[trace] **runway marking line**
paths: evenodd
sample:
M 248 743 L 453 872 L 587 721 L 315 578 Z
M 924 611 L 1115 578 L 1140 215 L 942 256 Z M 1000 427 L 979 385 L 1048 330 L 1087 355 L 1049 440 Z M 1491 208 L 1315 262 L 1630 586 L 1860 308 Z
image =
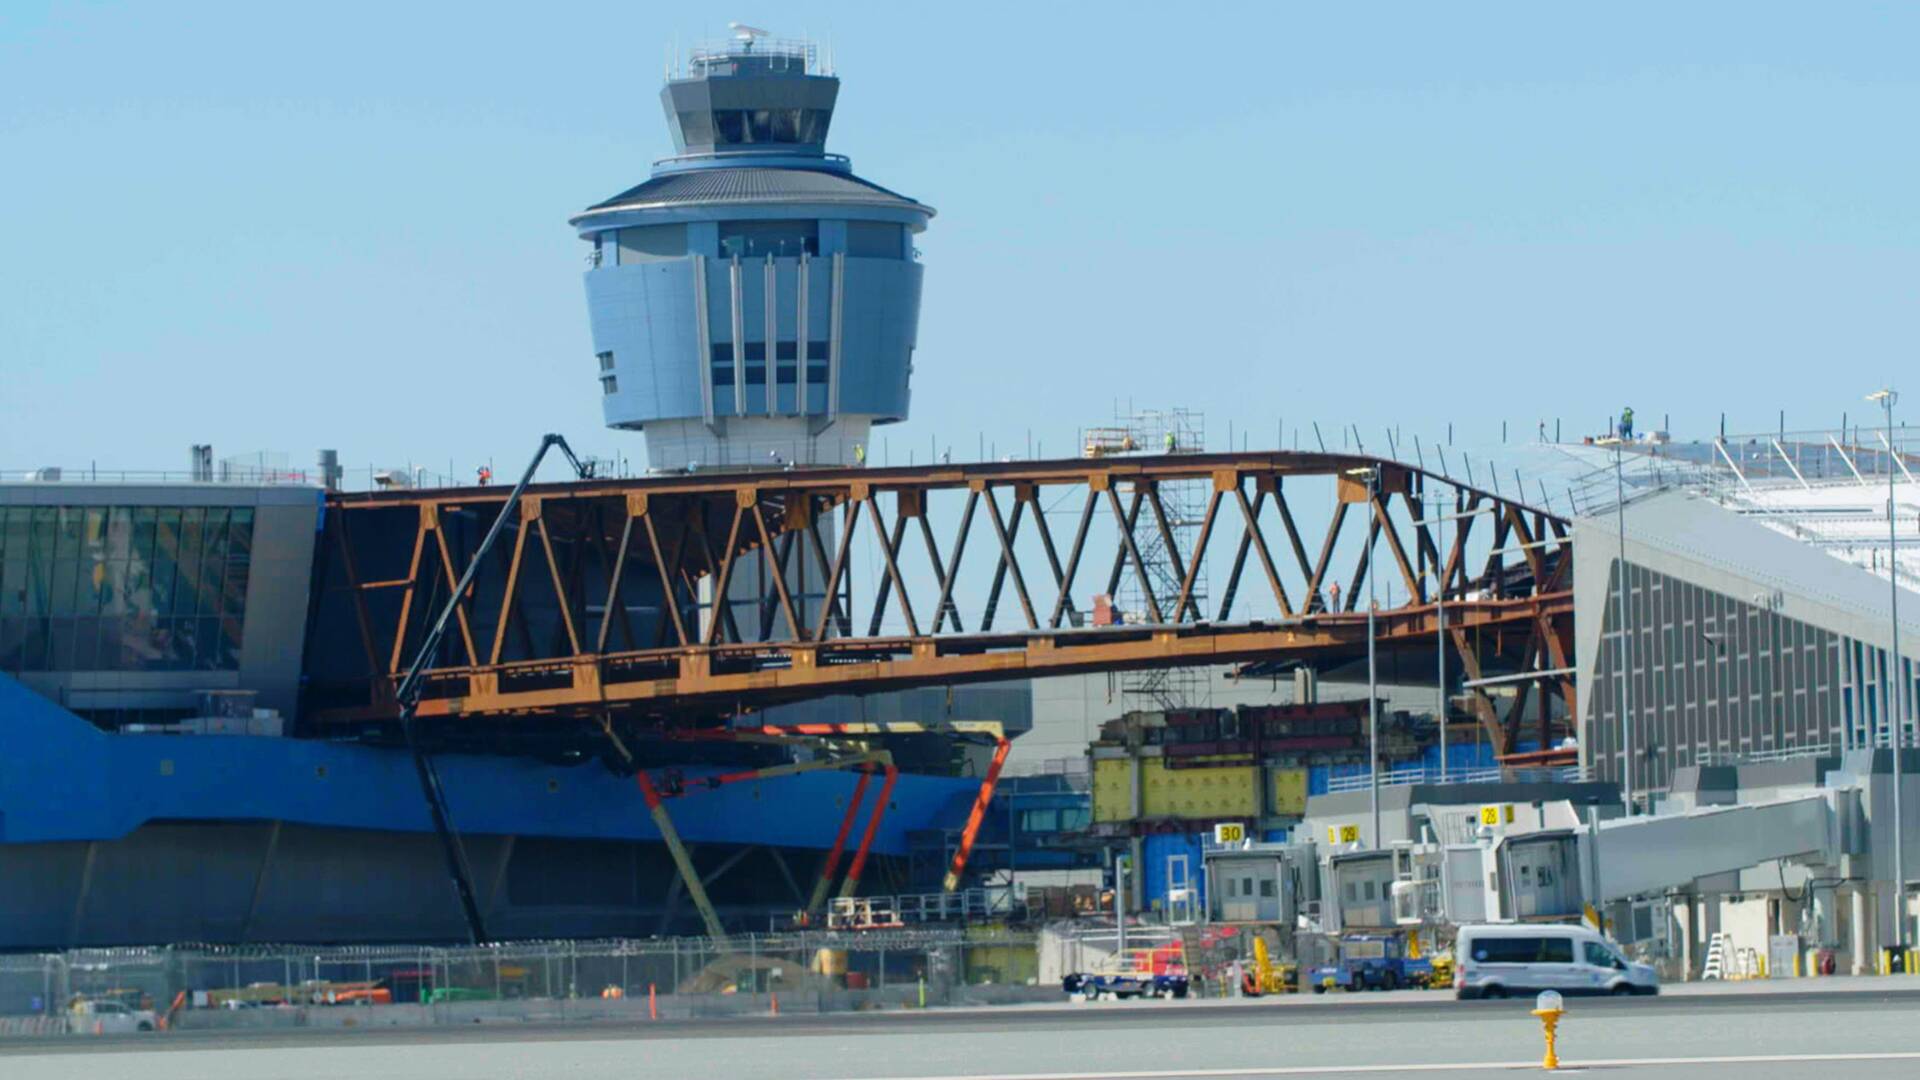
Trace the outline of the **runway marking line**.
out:
M 1214 1078 L 1335 1075 L 1492 1070 L 1540 1069 L 1539 1059 L 1523 1061 L 1252 1067 L 1134 1071 L 1088 1071 L 1041 1073 L 947 1074 L 932 1076 L 873 1078 L 877 1080 L 1210 1080 Z M 1615 1067 L 1796 1063 L 1835 1063 L 1910 1060 L 1920 1061 L 1920 1051 L 1908 1052 L 1879 1052 L 1598 1059 L 1566 1063 L 1560 1071 L 1580 1071 L 1586 1068 Z

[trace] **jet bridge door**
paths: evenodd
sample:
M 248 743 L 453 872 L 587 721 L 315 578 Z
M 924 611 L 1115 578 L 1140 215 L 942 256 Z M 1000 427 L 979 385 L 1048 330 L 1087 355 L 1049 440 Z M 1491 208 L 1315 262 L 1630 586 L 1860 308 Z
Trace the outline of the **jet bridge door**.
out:
M 1520 918 L 1555 917 L 1578 914 L 1580 899 L 1576 839 L 1569 834 L 1509 841 L 1505 847 L 1512 914 Z

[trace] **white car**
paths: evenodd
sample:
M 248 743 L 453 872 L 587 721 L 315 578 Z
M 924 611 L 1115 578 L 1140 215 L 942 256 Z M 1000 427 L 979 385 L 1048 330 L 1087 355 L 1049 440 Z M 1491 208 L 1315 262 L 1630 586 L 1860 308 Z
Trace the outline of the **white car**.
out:
M 1585 926 L 1562 925 L 1491 924 L 1462 926 L 1455 943 L 1455 988 L 1458 999 L 1495 998 L 1552 990 L 1564 995 L 1657 995 L 1659 977 L 1651 966 L 1626 960 L 1615 943 Z
M 133 1009 L 118 1001 L 100 1000 L 83 1002 L 75 1009 L 72 1022 L 74 1030 L 82 1034 L 118 1034 L 157 1031 L 159 1024 L 157 1014 L 151 1009 Z

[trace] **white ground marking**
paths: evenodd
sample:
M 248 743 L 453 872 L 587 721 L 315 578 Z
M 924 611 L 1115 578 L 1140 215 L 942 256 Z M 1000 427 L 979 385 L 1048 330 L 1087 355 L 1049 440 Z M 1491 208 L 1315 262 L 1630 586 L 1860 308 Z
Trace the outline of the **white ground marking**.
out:
M 951 1074 L 931 1076 L 875 1078 L 879 1080 L 1207 1080 L 1211 1078 L 1264 1077 L 1540 1069 L 1540 1059 L 1522 1061 L 1254 1067 L 1133 1071 L 1080 1071 L 1064 1073 Z M 1583 1060 L 1565 1063 L 1559 1071 L 1575 1071 L 1595 1067 L 1647 1067 L 1697 1065 L 1796 1063 L 1832 1063 L 1909 1060 L 1920 1061 L 1920 1051 L 1910 1052 L 1884 1052 L 1670 1057 Z

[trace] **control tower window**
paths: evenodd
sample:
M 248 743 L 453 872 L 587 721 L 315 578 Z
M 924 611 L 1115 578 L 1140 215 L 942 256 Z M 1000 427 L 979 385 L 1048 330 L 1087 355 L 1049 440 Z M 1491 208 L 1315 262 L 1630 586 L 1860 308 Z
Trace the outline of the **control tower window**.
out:
M 618 264 L 626 265 L 685 257 L 688 248 L 687 231 L 685 224 L 663 224 L 649 226 L 629 227 L 618 231 Z
M 901 259 L 904 252 L 903 226 L 893 223 L 858 221 L 849 221 L 847 227 L 847 252 L 849 256 L 860 257 Z
M 803 253 L 818 255 L 818 221 L 775 220 L 720 222 L 719 227 L 720 250 L 723 257 L 798 256 Z
M 709 124 L 705 113 L 680 113 L 680 122 L 683 134 L 690 146 L 706 142 L 701 136 L 708 136 L 714 146 L 732 146 L 762 144 L 819 144 L 824 142 L 831 116 L 830 110 L 812 109 L 773 109 L 729 110 L 713 110 Z

